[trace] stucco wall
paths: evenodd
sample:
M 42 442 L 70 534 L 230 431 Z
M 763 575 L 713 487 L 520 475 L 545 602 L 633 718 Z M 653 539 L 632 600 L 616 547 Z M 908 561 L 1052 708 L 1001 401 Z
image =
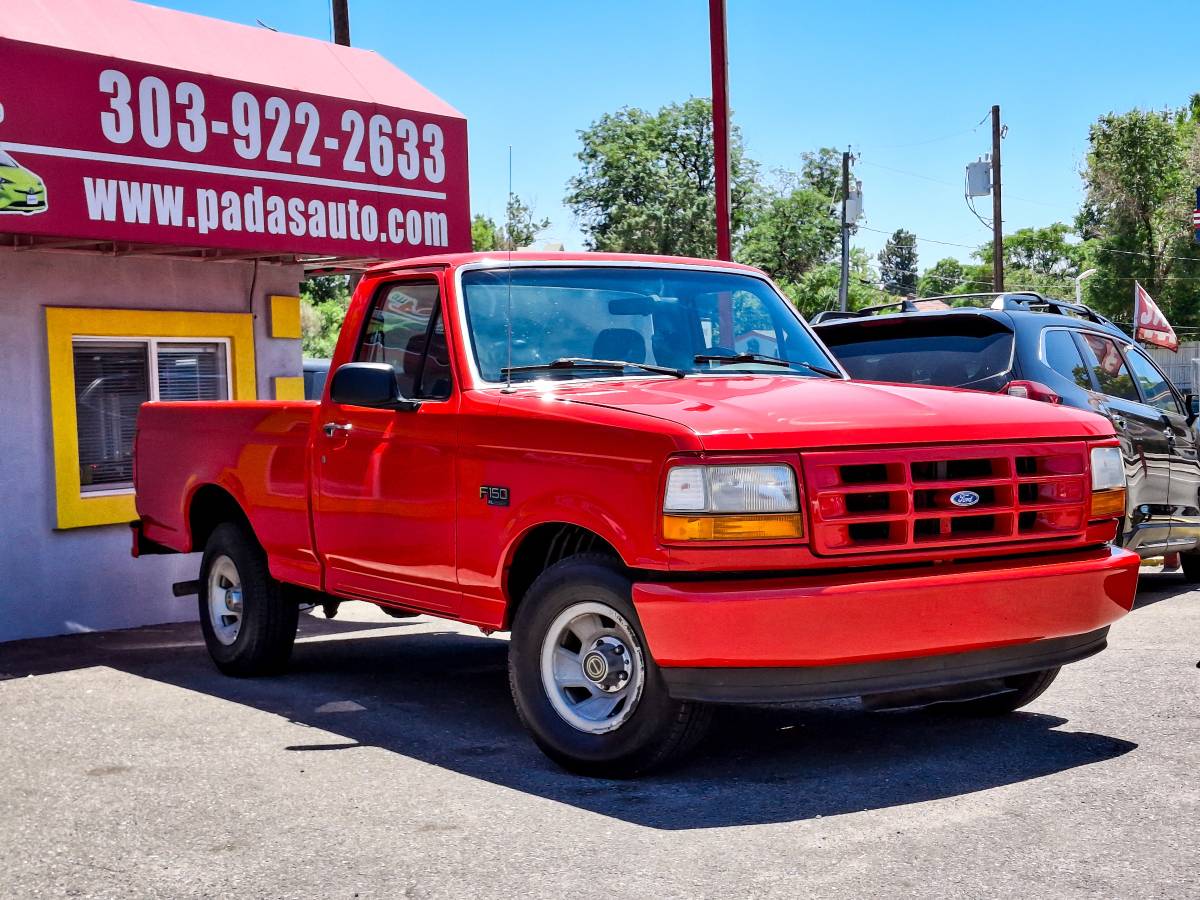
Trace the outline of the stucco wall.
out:
M 117 525 L 56 531 L 53 460 L 44 307 L 70 306 L 254 313 L 258 397 L 272 398 L 272 377 L 301 375 L 300 341 L 270 338 L 269 297 L 273 294 L 295 295 L 302 276 L 301 267 L 247 262 L 209 262 L 0 249 L 0 641 L 78 631 L 111 629 L 195 618 L 195 598 L 173 598 L 171 583 L 197 577 L 198 556 L 163 556 L 132 560 L 128 527 Z

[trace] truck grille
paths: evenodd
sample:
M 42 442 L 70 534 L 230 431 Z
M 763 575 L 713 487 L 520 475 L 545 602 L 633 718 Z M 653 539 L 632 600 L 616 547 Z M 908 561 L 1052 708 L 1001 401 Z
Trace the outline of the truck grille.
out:
M 893 449 L 861 451 L 805 453 L 802 458 L 812 518 L 811 542 L 815 553 L 829 555 L 1031 541 L 1067 541 L 1083 537 L 1090 495 L 1086 445 L 1081 442 L 1064 443 Z

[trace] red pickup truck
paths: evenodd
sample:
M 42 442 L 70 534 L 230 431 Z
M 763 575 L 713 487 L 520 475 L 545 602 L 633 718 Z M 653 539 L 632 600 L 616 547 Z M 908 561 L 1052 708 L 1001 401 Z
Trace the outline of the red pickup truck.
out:
M 594 774 L 636 774 L 685 750 L 701 736 L 713 702 L 788 701 L 863 696 L 872 707 L 952 701 L 973 714 L 1008 713 L 1040 695 L 1063 665 L 1103 650 L 1109 625 L 1132 608 L 1138 557 L 1109 545 L 1125 508 L 1123 462 L 1109 422 L 1099 416 L 1012 397 L 851 381 L 793 308 L 758 269 L 703 260 L 597 254 L 439 255 L 373 268 L 356 289 L 321 402 L 149 403 L 141 410 L 136 439 L 134 554 L 204 551 L 196 590 L 208 650 L 222 672 L 243 676 L 281 670 L 290 655 L 300 604 L 365 600 L 398 614 L 425 613 L 511 633 L 509 676 L 518 714 L 544 752 L 567 768 Z

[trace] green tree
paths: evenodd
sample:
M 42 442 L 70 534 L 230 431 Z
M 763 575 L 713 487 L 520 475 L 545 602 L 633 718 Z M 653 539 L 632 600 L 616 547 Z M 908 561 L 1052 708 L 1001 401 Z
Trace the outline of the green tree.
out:
M 966 283 L 967 277 L 966 267 L 957 258 L 947 257 L 939 261 L 932 267 L 922 274 L 918 282 L 918 295 L 924 297 L 967 292 L 971 286 Z
M 492 219 L 482 214 L 475 214 L 471 221 L 471 234 L 473 251 L 486 252 L 498 249 L 500 241 L 499 229 Z
M 581 148 L 577 155 L 583 169 L 569 181 L 565 202 L 578 218 L 591 250 L 676 254 L 707 257 L 715 255 L 715 184 L 711 101 L 693 97 L 685 102 L 668 105 L 654 113 L 631 107 L 604 116 L 580 133 Z M 756 165 L 745 156 L 739 130 L 734 127 L 730 139 L 732 223 L 735 240 L 743 233 L 757 200 Z
M 801 154 L 801 178 L 804 185 L 834 200 L 841 200 L 841 152 L 833 148 L 821 148 L 814 152 L 805 152 Z
M 801 313 L 810 318 L 819 312 L 838 308 L 838 291 L 840 276 L 840 262 L 828 262 L 813 266 L 796 282 L 778 281 L 779 286 Z M 878 276 L 871 270 L 867 253 L 860 248 L 851 248 L 848 304 L 851 310 L 889 301 L 890 297 L 876 286 Z
M 484 252 L 496 250 L 515 250 L 531 245 L 551 224 L 548 218 L 537 219 L 530 206 L 523 202 L 518 195 L 513 194 L 507 199 L 505 223 L 500 227 L 489 217 L 478 213 L 471 220 L 472 245 L 474 250 Z
M 318 276 L 309 279 L 301 285 L 301 313 L 302 353 L 307 358 L 327 358 L 331 357 L 348 309 L 350 297 L 349 280 L 346 275 L 333 276 Z
M 1193 279 L 1200 275 L 1200 255 L 1192 242 L 1190 219 L 1196 185 L 1200 183 L 1200 147 L 1197 137 L 1200 97 L 1194 94 L 1188 107 L 1161 111 L 1133 110 L 1123 114 L 1110 113 L 1099 118 L 1090 128 L 1089 147 L 1084 170 L 1085 201 L 1076 221 L 1089 263 L 1099 270 L 1085 285 L 1086 300 L 1114 319 L 1128 322 L 1132 316 L 1132 289 L 1135 278 L 1152 294 L 1173 324 L 1200 325 L 1200 300 Z
M 887 240 L 878 255 L 883 287 L 889 293 L 901 296 L 916 292 L 918 277 L 918 258 L 915 235 L 903 229 L 897 229 Z
M 778 280 L 791 283 L 797 282 L 814 266 L 828 261 L 837 249 L 840 224 L 830 213 L 830 198 L 809 187 L 801 187 L 771 197 L 749 227 L 738 253 L 739 260 L 762 268 Z

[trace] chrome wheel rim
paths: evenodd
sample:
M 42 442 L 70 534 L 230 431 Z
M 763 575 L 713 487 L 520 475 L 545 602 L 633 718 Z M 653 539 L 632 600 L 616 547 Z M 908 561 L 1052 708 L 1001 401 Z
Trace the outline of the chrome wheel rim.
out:
M 207 583 L 207 594 L 209 617 L 214 635 L 221 644 L 228 646 L 235 642 L 239 633 L 243 615 L 243 595 L 240 577 L 236 565 L 228 556 L 223 555 L 216 558 L 210 568 Z
M 544 691 L 556 713 L 573 728 L 589 734 L 603 734 L 621 727 L 634 712 L 644 687 L 645 669 L 643 653 L 633 628 L 615 609 L 598 601 L 573 604 L 557 616 L 548 629 L 541 648 L 541 676 Z

